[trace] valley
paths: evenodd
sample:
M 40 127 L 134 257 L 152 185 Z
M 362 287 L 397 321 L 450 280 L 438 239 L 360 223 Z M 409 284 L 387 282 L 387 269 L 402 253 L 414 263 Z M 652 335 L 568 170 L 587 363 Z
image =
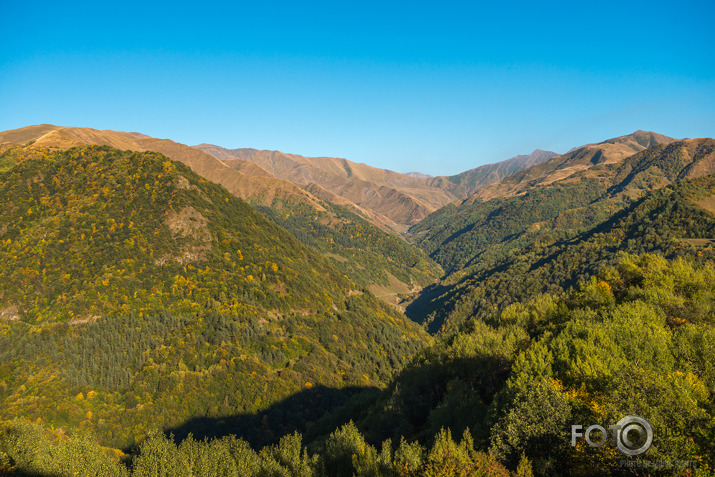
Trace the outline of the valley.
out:
M 578 147 L 564 154 L 540 150 L 450 176 L 403 174 L 341 159 L 202 144 L 194 147 L 138 133 L 40 125 L 0 132 L 0 418 L 0 475 L 63 475 L 79 467 L 83 475 L 189 475 L 286 476 L 623 475 L 622 455 L 611 446 L 570 445 L 572 423 L 616 422 L 626 415 L 644 416 L 653 427 L 653 444 L 640 459 L 694 461 L 699 475 L 712 475 L 715 437 L 715 139 L 676 139 L 646 130 Z

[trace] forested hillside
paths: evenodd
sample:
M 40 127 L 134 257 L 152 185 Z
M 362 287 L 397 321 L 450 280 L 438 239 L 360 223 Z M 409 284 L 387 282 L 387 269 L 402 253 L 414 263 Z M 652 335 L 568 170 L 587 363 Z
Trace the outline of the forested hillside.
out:
M 259 412 L 301 391 L 305 398 L 282 410 L 283 416 L 257 415 L 260 426 L 246 425 L 246 435 L 256 443 L 271 442 L 288 430 L 300 429 L 353 394 L 352 386 L 382 386 L 429 338 L 420 327 L 354 284 L 320 255 L 216 184 L 205 181 L 183 165 L 154 152 L 136 153 L 95 146 L 56 152 L 30 147 L 5 151 L 2 164 L 15 164 L 0 176 L 0 313 L 0 420 L 19 418 L 37 420 L 56 429 L 90 429 L 104 445 L 127 446 L 142 438 L 151 427 L 175 428 L 197 417 L 222 418 Z
M 424 294 L 417 305 L 427 315 L 433 329 L 458 330 L 466 321 L 482 318 L 510 304 L 544 292 L 559 293 L 578 283 L 578 281 L 596 273 L 602 266 L 612 263 L 619 250 L 633 253 L 658 252 L 667 257 L 712 255 L 710 244 L 715 235 L 715 217 L 708 209 L 710 198 L 715 192 L 715 175 L 683 182 L 655 191 L 632 204 L 603 222 L 578 234 L 568 231 L 553 230 L 545 237 L 541 231 L 526 232 L 519 242 L 522 247 L 501 252 L 487 251 L 483 262 L 469 269 L 470 273 L 450 284 L 432 288 L 432 295 Z
M 451 273 L 485 260 L 484 253 L 515 248 L 524 245 L 523 235 L 537 232 L 544 236 L 543 240 L 552 240 L 554 234 L 584 230 L 600 222 L 645 193 L 680 179 L 698 177 L 715 171 L 715 141 L 711 139 L 695 139 L 656 145 L 616 163 L 597 165 L 573 174 L 566 179 L 528 189 L 524 194 L 487 200 L 472 197 L 461 204 L 444 207 L 410 229 L 410 233 L 420 247 Z
M 695 139 L 657 145 L 633 155 L 618 163 L 595 166 L 549 185 L 535 187 L 521 195 L 484 201 L 474 199 L 459 206 L 447 206 L 410 230 L 418 244 L 445 268 L 448 277 L 424 293 L 409 312 L 416 319 L 425 320 L 429 314 L 436 311 L 438 316 L 431 329 L 439 329 L 446 316 L 454 311 L 456 300 L 478 301 L 483 299 L 469 292 L 470 283 L 483 282 L 480 287 L 489 289 L 497 276 L 508 276 L 516 269 L 507 270 L 509 262 L 527 262 L 533 265 L 540 259 L 548 266 L 553 265 L 548 255 L 540 255 L 549 247 L 570 247 L 580 234 L 585 233 L 626 207 L 632 207 L 643 194 L 682 179 L 702 176 L 715 170 L 715 142 L 711 139 Z M 472 313 L 490 313 L 499 302 L 508 303 L 523 296 L 518 290 L 533 292 L 558 290 L 574 284 L 573 280 L 558 279 L 541 281 L 539 286 L 530 288 L 528 274 L 513 292 L 501 293 L 474 306 L 468 305 L 460 314 L 467 317 Z M 659 246 L 626 233 L 618 238 L 628 237 L 646 249 Z M 499 279 L 497 283 L 515 283 Z
M 271 207 L 256 205 L 257 210 L 295 236 L 302 242 L 321 252 L 332 261 L 333 265 L 358 285 L 368 288 L 385 301 L 398 305 L 402 298 L 413 296 L 425 286 L 432 284 L 443 274 L 441 268 L 420 249 L 406 242 L 395 234 L 388 234 L 346 208 L 326 201 L 322 203 L 323 211 L 306 205 L 286 200 L 276 200 Z
M 152 433 L 139 444 L 129 460 L 119 461 L 90 438 L 49 434 L 35 424 L 17 422 L 5 427 L 0 436 L 0 463 L 6 469 L 50 475 L 88 475 L 383 476 L 612 475 L 649 474 L 654 461 L 668 463 L 656 468 L 659 475 L 713 475 L 715 431 L 715 347 L 715 274 L 712 262 L 680 258 L 670 261 L 656 255 L 619 254 L 614 266 L 607 267 L 565 295 L 542 294 L 509 306 L 426 348 L 373 402 L 350 408 L 355 422 L 340 423 L 344 410 L 331 419 L 338 427 L 307 450 L 300 434 L 285 436 L 278 444 L 255 451 L 244 441 L 231 436 L 201 442 L 190 437 L 176 444 L 160 433 Z M 627 415 L 642 416 L 652 425 L 653 441 L 645 454 L 627 458 L 609 443 L 591 448 L 582 439 L 572 446 L 571 424 L 615 423 Z M 627 444 L 638 450 L 645 444 L 639 440 Z
M 352 281 L 362 287 L 369 287 L 386 302 L 396 304 L 401 300 L 397 294 L 412 295 L 441 276 L 441 269 L 419 249 L 396 236 L 380 230 L 379 225 L 387 229 L 375 214 L 313 184 L 305 189 L 273 176 L 255 163 L 234 158 L 229 161 L 230 166 L 212 156 L 197 149 L 165 139 L 157 139 L 141 134 L 83 128 L 41 125 L 0 132 L 0 143 L 3 149 L 14 148 L 20 150 L 28 141 L 34 141 L 34 145 L 54 149 L 64 149 L 81 145 L 103 145 L 136 151 L 155 151 L 187 165 L 204 179 L 222 184 L 232 194 L 245 200 L 274 222 L 285 228 L 300 240 L 324 254 Z M 0 172 L 5 167 L 0 162 Z M 344 209 L 352 206 L 354 211 Z M 4 161 L 13 161 L 9 156 Z
M 711 476 L 715 471 L 715 174 L 715 140 L 671 141 L 636 136 L 648 144 L 614 141 L 611 154 L 652 146 L 617 160 L 606 160 L 520 194 L 447 206 L 412 229 L 413 236 L 448 272 L 442 281 L 424 290 L 407 310 L 438 336 L 434 338 L 365 288 L 367 284 L 425 283 L 440 271 L 422 252 L 381 231 L 346 208 L 325 202 L 316 207 L 284 198 L 253 207 L 160 154 L 89 146 L 54 152 L 34 145 L 5 149 L 0 162 L 0 302 L 0 471 L 13 475 L 187 475 L 296 476 L 649 475 L 658 461 L 657 474 Z M 610 443 L 592 448 L 580 437 L 572 447 L 571 425 L 614 424 L 627 415 L 642 416 L 653 426 L 652 446 L 643 454 L 628 458 Z
M 457 434 L 469 429 L 477 449 L 487 451 L 514 470 L 525 455 L 537 475 L 630 475 L 635 467 L 649 475 L 648 462 L 668 462 L 656 475 L 713 475 L 715 451 L 715 267 L 701 256 L 668 260 L 658 255 L 619 253 L 612 262 L 565 294 L 534 294 L 496 312 L 469 321 L 462 331 L 446 336 L 418 356 L 371 405 L 359 410 L 357 424 L 369 440 L 402 439 L 430 442 L 443 427 Z M 653 445 L 645 454 L 629 458 L 610 445 L 590 448 L 583 439 L 571 447 L 571 425 L 614 424 L 627 415 L 643 416 L 653 427 Z

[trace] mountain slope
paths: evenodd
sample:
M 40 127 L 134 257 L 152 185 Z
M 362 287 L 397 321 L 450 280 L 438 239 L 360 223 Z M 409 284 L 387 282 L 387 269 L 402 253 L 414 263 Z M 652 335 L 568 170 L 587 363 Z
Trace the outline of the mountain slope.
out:
M 194 147 L 211 154 L 232 166 L 239 167 L 245 161 L 254 162 L 275 176 L 288 180 L 311 190 L 326 191 L 330 194 L 342 198 L 355 211 L 368 212 L 367 216 L 374 222 L 401 233 L 410 225 L 417 223 L 428 214 L 449 203 L 466 197 L 477 190 L 532 165 L 540 163 L 557 154 L 538 150 L 529 155 L 518 156 L 502 162 L 478 167 L 454 176 L 444 176 L 432 177 L 418 173 L 402 174 L 349 161 L 345 159 L 322 157 L 313 158 L 273 151 L 265 151 L 253 149 L 228 149 L 208 144 L 202 144 Z M 336 202 L 323 192 L 322 198 Z
M 609 189 L 610 193 L 586 206 L 561 212 L 552 219 L 543 222 L 540 228 L 527 225 L 528 220 L 514 229 L 519 231 L 502 238 L 495 235 L 493 244 L 483 246 L 476 259 L 466 268 L 438 286 L 424 294 L 420 303 L 422 313 L 432 313 L 433 329 L 445 327 L 453 331 L 469 320 L 481 318 L 523 298 L 544 292 L 559 293 L 613 261 L 617 251 L 638 252 L 659 252 L 671 257 L 683 254 L 710 253 L 710 244 L 715 235 L 715 219 L 710 211 L 710 198 L 715 191 L 713 174 L 679 181 L 651 192 L 617 212 L 608 210 L 610 200 L 620 195 L 624 188 L 632 193 L 623 183 L 643 185 L 645 181 L 662 185 L 665 175 L 655 174 L 652 168 L 643 168 L 643 174 L 625 174 L 624 169 L 638 168 L 659 158 L 659 171 L 664 168 L 673 151 L 694 150 L 693 162 L 670 177 L 697 176 L 714 168 L 700 169 L 713 160 L 715 140 L 686 140 L 666 146 L 657 146 L 636 156 L 620 169 L 626 179 Z M 557 197 L 573 197 L 578 189 L 562 186 Z M 513 210 L 527 210 L 525 203 L 508 205 Z M 526 202 L 540 196 L 527 194 L 521 199 Z M 535 211 L 549 202 L 532 203 Z M 603 223 L 596 220 L 599 215 L 607 216 Z M 596 185 L 591 183 L 586 189 L 595 190 Z M 568 228 L 576 224 L 582 230 Z M 492 225 L 497 235 L 501 229 Z
M 656 145 L 620 161 L 594 165 L 555 182 L 535 185 L 518 195 L 483 200 L 478 198 L 481 191 L 458 205 L 451 205 L 440 210 L 409 230 L 415 242 L 450 273 L 454 273 L 466 266 L 485 260 L 484 251 L 503 253 L 523 242 L 526 232 L 540 233 L 547 241 L 555 238 L 546 236 L 556 230 L 573 231 L 594 225 L 642 194 L 681 179 L 700 176 L 715 171 L 712 139 L 693 139 Z M 533 171 L 562 158 L 557 158 L 508 178 L 500 184 L 510 183 L 512 177 L 537 173 Z
M 491 184 L 497 183 L 518 172 L 544 162 L 558 155 L 557 153 L 537 149 L 528 155 L 519 155 L 501 162 L 482 166 L 451 176 L 441 176 L 429 179 L 428 184 L 432 186 L 449 189 L 452 193 L 461 197 L 467 197 L 479 190 Z
M 164 139 L 157 139 L 141 134 L 107 130 L 102 131 L 89 128 L 69 127 L 61 127 L 49 125 L 27 127 L 15 130 L 0 132 L 0 144 L 9 143 L 16 146 L 32 141 L 38 146 L 63 149 L 81 145 L 105 145 L 124 150 L 159 152 L 174 160 L 182 162 L 190 167 L 197 173 L 207 179 L 222 185 L 237 197 L 268 205 L 275 197 L 286 198 L 319 206 L 314 203 L 314 198 L 307 192 L 287 181 L 280 180 L 248 164 L 238 167 L 229 167 L 212 156 L 185 145 Z M 241 173 L 240 168 L 249 173 Z
M 291 233 L 304 243 L 312 247 L 330 259 L 335 267 L 360 286 L 366 287 L 382 300 L 399 307 L 404 300 L 413 297 L 425 286 L 432 284 L 442 275 L 442 269 L 421 250 L 393 234 L 386 233 L 346 208 L 324 201 L 325 212 L 321 212 L 297 206 L 284 200 L 274 207 L 255 207 L 268 218 Z
M 230 164 L 233 159 L 254 162 L 275 176 L 303 186 L 314 183 L 364 209 L 368 209 L 379 217 L 381 222 L 402 233 L 408 225 L 415 223 L 433 211 L 458 198 L 450 192 L 439 188 L 428 186 L 425 179 L 352 162 L 345 159 L 323 157 L 311 158 L 274 151 L 264 151 L 252 149 L 226 149 L 215 145 L 203 144 L 194 147 L 213 155 Z
M 534 475 L 623 475 L 623 454 L 609 443 L 601 447 L 587 446 L 581 437 L 576 448 L 565 444 L 571 440 L 570 422 L 615 422 L 631 414 L 647 419 L 655 436 L 652 445 L 640 458 L 670 460 L 686 456 L 706 468 L 713 465 L 712 438 L 715 428 L 713 401 L 715 348 L 715 269 L 709 248 L 710 259 L 691 254 L 669 260 L 655 254 L 617 254 L 610 265 L 597 267 L 597 274 L 589 273 L 577 288 L 565 294 L 525 294 L 517 302 L 472 321 L 463 331 L 444 337 L 423 352 L 371 403 L 352 416 L 359 429 L 375 442 L 382 439 L 427 441 L 442 428 L 449 428 L 454 436 L 468 429 L 477 449 L 488 450 L 513 470 L 526 456 L 533 464 Z M 707 187 L 712 195 L 714 180 L 692 180 L 691 188 Z M 669 230 L 690 234 L 686 222 Z M 640 247 L 648 237 L 640 234 L 632 238 Z M 638 449 L 644 443 L 642 438 L 629 449 Z M 709 232 L 713 232 L 713 216 L 709 216 Z M 665 189 L 651 194 L 663 197 Z M 671 197 L 684 191 L 672 190 Z M 657 224 L 669 224 L 668 218 Z
M 581 147 L 560 156 L 555 157 L 542 164 L 524 170 L 510 176 L 499 183 L 483 188 L 466 200 L 470 203 L 476 200 L 486 200 L 499 197 L 509 197 L 523 193 L 538 185 L 547 185 L 600 164 L 615 164 L 632 155 L 657 144 L 666 144 L 676 140 L 656 133 L 638 130 L 632 134 Z
M 125 446 L 153 426 L 176 427 L 195 417 L 215 417 L 256 413 L 298 391 L 312 392 L 312 405 L 289 410 L 292 426 L 298 430 L 355 392 L 351 386 L 380 386 L 430 338 L 420 328 L 364 290 L 358 290 L 329 261 L 216 184 L 204 180 L 182 164 L 153 152 L 137 153 L 96 146 L 54 151 L 35 145 L 4 152 L 4 157 L 13 157 L 13 167 L 0 175 L 0 322 L 0 421 L 21 417 L 68 429 L 92 429 L 106 445 Z M 286 423 L 276 420 L 253 432 L 256 442 L 268 442 L 280 435 Z
M 187 165 L 204 178 L 223 185 L 230 192 L 257 207 L 269 218 L 289 228 L 294 235 L 328 255 L 338 268 L 360 286 L 370 287 L 386 301 L 395 304 L 399 303 L 398 294 L 410 294 L 431 283 L 441 274 L 441 269 L 419 250 L 396 237 L 392 237 L 366 222 L 362 217 L 380 223 L 375 214 L 355 206 L 350 202 L 315 185 L 304 188 L 274 177 L 256 163 L 232 158 L 228 165 L 210 155 L 196 149 L 168 140 L 157 139 L 138 133 L 40 125 L 0 133 L 0 144 L 5 143 L 5 148 L 34 140 L 34 145 L 62 149 L 83 144 L 97 144 L 137 151 L 156 151 Z M 343 235 L 348 228 L 360 230 L 361 239 Z M 357 215 L 342 210 L 341 205 L 350 207 Z M 374 237 L 373 241 L 366 241 L 364 237 Z M 336 213 L 341 216 L 339 220 L 334 220 Z
M 642 416 L 650 422 L 657 440 L 644 456 L 648 459 L 677 459 L 684 455 L 712 466 L 713 409 L 715 338 L 715 174 L 679 181 L 648 193 L 613 216 L 575 236 L 552 243 L 533 242 L 509 253 L 435 294 L 432 328 L 444 330 L 434 345 L 422 351 L 378 396 L 319 422 L 319 426 L 336 427 L 351 418 L 372 443 L 382 440 L 428 442 L 442 429 L 450 429 L 453 436 L 469 430 L 477 449 L 488 450 L 512 469 L 526 456 L 533 464 L 534 475 L 621 475 L 623 456 L 612 447 L 567 446 L 570 422 L 615 422 L 627 415 Z M 629 159 L 633 170 L 656 168 L 671 178 L 685 177 L 711 158 L 713 140 L 695 140 L 652 148 Z M 692 152 L 682 169 L 666 167 L 676 161 L 657 160 L 655 152 L 670 149 Z
M 276 251 L 291 243 L 277 226 L 272 227 L 243 203 L 233 200 L 231 210 L 225 208 L 226 197 L 220 197 L 215 185 L 204 181 L 200 185 L 189 183 L 185 167 L 180 170 L 173 164 L 155 153 L 125 157 L 107 149 L 87 148 L 22 162 L 6 173 L 2 186 L 2 201 L 5 205 L 0 221 L 6 248 L 1 284 L 4 300 L 19 300 L 28 320 L 39 322 L 49 318 L 62 319 L 55 308 L 64 309 L 60 295 L 64 294 L 73 303 L 74 313 L 115 313 L 118 308 L 105 308 L 134 299 L 109 295 L 103 309 L 90 308 L 89 302 L 96 302 L 95 297 L 130 286 L 133 281 L 125 276 L 131 272 L 142 273 L 145 280 L 160 282 L 166 268 L 204 262 L 221 250 L 213 242 L 227 233 L 218 224 L 227 220 L 226 215 L 238 213 L 233 235 L 242 227 L 246 230 L 261 228 L 262 235 L 254 237 L 244 231 L 240 235 L 248 237 L 234 244 L 237 248 L 226 251 L 237 255 L 237 250 L 253 249 L 260 243 L 262 251 L 254 252 L 252 263 L 243 262 L 241 276 L 259 275 L 266 262 L 275 263 L 282 253 Z M 119 284 L 85 283 L 87 277 L 102 275 L 111 282 L 115 273 Z M 44 278 L 30 281 L 22 270 L 29 268 L 44 272 Z M 273 283 L 294 288 L 300 283 L 285 275 Z M 317 287 L 331 286 L 338 277 L 330 277 Z M 116 269 L 106 269 L 107 257 L 113 257 Z M 308 281 L 311 274 L 307 268 L 298 272 Z M 81 287 L 86 299 L 69 298 L 79 293 Z M 23 298 L 17 295 L 20 283 L 24 283 Z M 303 251 L 299 263 L 310 257 Z M 146 236 L 150 230 L 157 238 L 152 240 Z

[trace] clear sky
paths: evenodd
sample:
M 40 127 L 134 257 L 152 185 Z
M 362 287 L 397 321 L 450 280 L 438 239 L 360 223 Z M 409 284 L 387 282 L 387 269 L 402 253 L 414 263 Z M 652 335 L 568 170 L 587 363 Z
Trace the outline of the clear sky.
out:
M 712 0 L 561 2 L 348 1 L 154 2 L 44 2 L 0 0 L 0 131 L 40 123 L 135 131 L 192 145 L 207 142 L 230 148 L 247 147 L 278 150 L 310 156 L 335 156 L 403 172 L 415 170 L 435 175 L 451 174 L 541 148 L 563 153 L 572 147 L 645 129 L 676 137 L 715 137 L 715 4 Z

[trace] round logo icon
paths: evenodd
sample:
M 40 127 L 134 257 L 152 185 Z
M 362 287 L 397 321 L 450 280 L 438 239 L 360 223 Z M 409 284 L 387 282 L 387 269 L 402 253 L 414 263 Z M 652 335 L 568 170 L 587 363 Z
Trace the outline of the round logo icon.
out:
M 624 454 L 631 456 L 636 456 L 645 452 L 651 447 L 653 439 L 653 430 L 651 425 L 646 419 L 636 416 L 628 415 L 621 419 L 617 424 L 617 428 L 616 441 L 618 449 Z

